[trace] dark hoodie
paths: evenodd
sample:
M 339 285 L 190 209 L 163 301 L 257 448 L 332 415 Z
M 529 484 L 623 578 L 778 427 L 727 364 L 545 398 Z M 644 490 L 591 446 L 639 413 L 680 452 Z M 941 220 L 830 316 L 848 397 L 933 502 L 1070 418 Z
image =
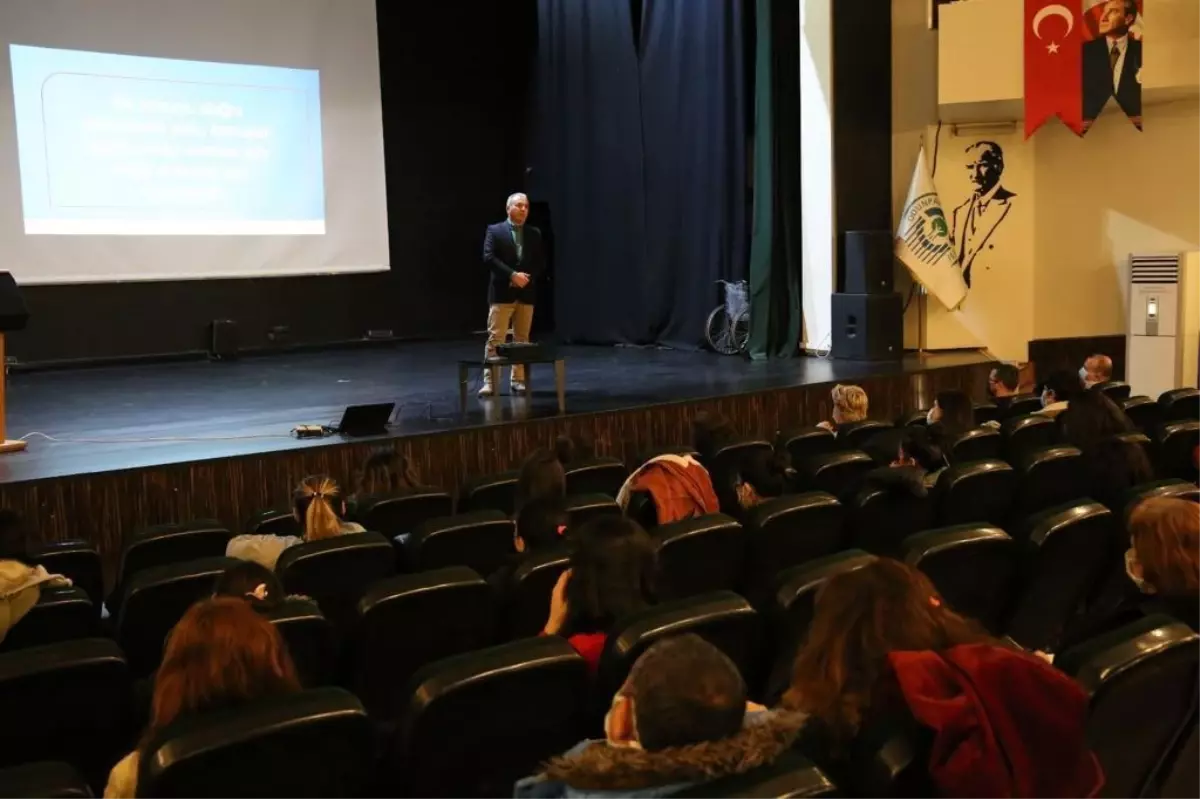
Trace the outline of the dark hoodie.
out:
M 587 741 L 566 754 L 550 761 L 542 774 L 519 781 L 514 789 L 516 797 L 660 796 L 691 785 L 745 772 L 770 764 L 793 744 L 803 723 L 803 715 L 768 711 L 748 715 L 742 731 L 728 738 L 654 751 L 612 746 L 605 741 Z

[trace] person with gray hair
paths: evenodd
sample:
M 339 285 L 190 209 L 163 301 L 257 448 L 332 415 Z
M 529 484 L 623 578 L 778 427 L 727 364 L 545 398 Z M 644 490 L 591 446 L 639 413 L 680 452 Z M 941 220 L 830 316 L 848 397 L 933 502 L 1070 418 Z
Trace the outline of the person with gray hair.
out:
M 537 279 L 544 273 L 544 256 L 541 233 L 536 227 L 526 225 L 530 202 L 524 193 L 513 193 L 506 201 L 506 220 L 487 226 L 483 250 L 483 263 L 490 271 L 488 296 L 489 308 L 485 358 L 495 358 L 497 345 L 504 341 L 511 325 L 515 342 L 528 342 L 532 323 Z M 486 368 L 479 396 L 486 398 L 494 395 L 499 369 Z M 511 376 L 511 389 L 514 394 L 526 392 L 524 366 L 514 365 Z

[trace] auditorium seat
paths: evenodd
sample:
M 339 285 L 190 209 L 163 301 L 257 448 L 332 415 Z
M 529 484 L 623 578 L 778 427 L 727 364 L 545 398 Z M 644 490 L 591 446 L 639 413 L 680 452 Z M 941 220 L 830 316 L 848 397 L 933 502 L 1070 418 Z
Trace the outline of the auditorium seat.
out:
M 600 718 L 607 709 L 612 697 L 624 682 L 634 662 L 652 644 L 667 637 L 687 633 L 696 633 L 722 651 L 738 666 L 752 695 L 755 694 L 761 666 L 760 647 L 763 638 L 760 618 L 745 598 L 729 591 L 721 591 L 662 603 L 631 614 L 622 620 L 611 630 L 601 657 L 595 684 L 595 697 L 599 702 Z
M 408 680 L 420 667 L 439 659 L 488 646 L 494 642 L 496 610 L 491 587 L 476 573 L 464 566 L 453 566 L 431 571 L 397 576 L 375 583 L 359 601 L 353 686 L 373 720 L 393 720 L 402 709 Z
M 1127 417 L 1135 428 L 1148 435 L 1152 434 L 1159 423 L 1161 409 L 1157 402 L 1146 396 L 1141 395 L 1131 397 L 1119 403 Z
M 978 427 L 967 431 L 958 437 L 952 444 L 950 448 L 949 458 L 952 463 L 964 463 L 974 461 L 1000 458 L 1002 446 L 1002 437 L 999 431 L 991 427 Z
M 712 456 L 700 458 L 702 463 L 709 473 L 719 505 L 720 512 L 736 517 L 741 513 L 741 507 L 735 492 L 735 487 L 740 475 L 741 465 L 744 459 L 754 452 L 771 452 L 772 444 L 764 439 L 748 438 L 731 442 L 721 446 Z
M 457 510 L 460 514 L 486 510 L 496 510 L 506 515 L 511 515 L 515 510 L 516 492 L 519 475 L 519 470 L 512 470 L 470 479 L 464 484 L 460 492 Z
M 569 567 L 569 552 L 565 545 L 527 554 L 513 571 L 502 591 L 501 626 L 506 639 L 514 639 L 538 635 L 544 627 L 548 618 L 552 593 L 560 575 Z
M 98 614 L 87 594 L 79 587 L 54 587 L 42 585 L 38 600 L 18 623 L 10 629 L 3 641 L 0 651 L 10 651 L 23 648 L 94 636 L 98 633 Z
M 239 560 L 223 557 L 205 558 L 146 568 L 137 572 L 125 583 L 114 629 L 115 638 L 126 655 L 131 673 L 135 678 L 147 676 L 159 666 L 167 634 L 195 601 L 211 595 L 217 577 Z
M 934 737 L 932 731 L 918 723 L 907 711 L 900 710 L 888 714 L 882 718 L 877 717 L 863 727 L 852 742 L 845 757 L 847 762 L 844 790 L 844 795 L 867 797 L 926 797 L 939 795 L 928 773 Z
M 1108 564 L 1117 560 L 1122 535 L 1118 517 L 1100 503 L 1086 502 L 1046 510 L 1028 520 L 1021 553 L 1014 601 L 1004 632 L 1026 649 L 1055 650 L 1064 625 L 1070 620 L 1105 574 Z
M 831 797 L 843 795 L 826 774 L 810 760 L 798 751 L 791 749 L 784 752 L 772 762 L 741 774 L 731 775 L 659 795 L 670 797 L 726 797 L 730 799 L 757 797 L 785 797 L 789 799 L 799 799 L 803 797 Z
M 134 533 L 124 544 L 118 569 L 116 582 L 108 604 L 110 614 L 119 615 L 120 605 L 124 595 L 123 587 L 129 579 L 143 569 L 204 558 L 224 556 L 232 534 L 214 519 L 157 525 Z
M 136 732 L 131 726 L 130 676 L 124 654 L 113 640 L 92 637 L 0 654 L 0 706 L 10 730 L 0 751 L 0 768 L 45 760 L 66 762 L 78 770 L 94 789 L 103 788 L 111 766 L 131 749 Z
M 1150 438 L 1140 431 L 1132 431 L 1115 434 L 1113 438 L 1126 444 L 1140 447 L 1145 455 L 1148 463 L 1153 463 L 1155 455 L 1154 447 Z
M 868 419 L 839 425 L 837 439 L 841 448 L 849 450 L 862 449 L 869 439 L 883 431 L 893 428 L 892 423 Z
M 1111 400 L 1119 406 L 1126 400 L 1130 398 L 1131 392 L 1131 388 L 1129 384 L 1118 380 L 1111 380 L 1093 386 L 1093 390 L 1099 391 L 1103 393 Z
M 972 522 L 1004 523 L 1011 507 L 1016 487 L 1016 471 L 1007 463 L 1000 460 L 984 460 L 950 466 L 941 473 L 934 493 L 935 513 L 940 525 L 947 526 Z
M 566 498 L 566 510 L 568 517 L 568 528 L 577 529 L 591 519 L 605 515 L 621 515 L 621 509 L 613 497 L 601 494 L 586 494 L 582 495 L 573 495 Z
M 628 476 L 628 471 L 620 458 L 601 456 L 568 465 L 565 470 L 567 493 L 571 495 L 592 494 L 599 494 L 615 497 Z
M 1163 393 L 1157 400 L 1161 410 L 1161 422 L 1195 420 L 1200 417 L 1200 390 L 1193 388 L 1178 388 Z
M 489 575 L 498 568 L 507 556 L 515 552 L 514 545 L 515 528 L 512 520 L 496 509 L 491 509 L 428 520 L 417 526 L 405 542 L 397 544 L 404 554 L 405 565 L 409 571 L 433 570 L 449 566 L 464 565 L 483 575 Z
M 1195 502 L 1200 502 L 1200 488 L 1194 483 L 1176 478 L 1169 478 L 1154 481 L 1131 488 L 1123 497 L 1122 511 L 1126 516 L 1138 502 L 1153 497 L 1169 497 L 1185 499 Z
M 928 422 L 928 409 L 919 409 L 900 415 L 895 423 L 895 427 L 906 427 L 913 426 L 926 427 Z
M 1194 712 L 1197 674 L 1198 637 L 1189 627 L 1167 616 L 1157 615 L 1144 618 L 1059 654 L 1054 665 L 1080 682 L 1090 696 L 1087 739 L 1105 771 L 1105 783 L 1100 795 L 1110 797 L 1142 797 L 1172 744 Z
M 292 507 L 290 505 L 259 511 L 246 522 L 245 532 L 249 534 L 269 534 L 285 536 L 299 536 L 303 533 L 300 523 L 296 518 Z
M 1086 494 L 1083 459 L 1080 450 L 1072 446 L 1058 445 L 1027 453 L 1017 464 L 1017 483 L 1010 518 L 1019 522 L 1038 512 L 1070 501 L 1084 498 Z
M 91 788 L 75 768 L 65 762 L 41 761 L 0 770 L 0 797 L 16 799 L 18 797 L 45 797 L 49 799 L 89 799 L 94 796 Z
M 629 498 L 626 509 L 625 515 L 637 522 L 645 529 L 649 531 L 658 525 L 657 506 L 650 492 L 643 490 L 629 491 Z
M 89 597 L 98 615 L 104 598 L 101 560 L 96 547 L 90 543 L 79 539 L 43 543 L 27 552 L 32 562 L 45 568 L 50 574 L 58 574 L 69 578 L 74 586 L 83 590 Z
M 767 500 L 748 510 L 745 515 L 746 564 L 744 571 L 745 595 L 757 606 L 768 598 L 776 576 L 781 571 L 842 549 L 845 539 L 845 509 L 833 495 L 821 492 L 807 492 Z
M 1194 709 L 1191 718 L 1185 722 L 1182 734 L 1173 749 L 1168 760 L 1164 763 L 1160 778 L 1161 790 L 1158 794 L 1165 799 L 1191 799 L 1200 795 L 1200 728 L 1197 714 Z
M 838 447 L 837 439 L 832 432 L 823 428 L 812 426 L 785 432 L 780 435 L 781 443 L 790 457 L 792 465 L 797 465 L 811 456 L 826 454 L 835 451 Z
M 993 631 L 998 630 L 1009 599 L 1016 556 L 1014 541 L 1001 529 L 983 524 L 963 524 L 919 533 L 906 540 L 903 547 L 903 560 L 926 574 L 952 609 L 963 615 L 976 619 Z
M 1053 445 L 1057 441 L 1058 433 L 1057 426 L 1054 420 L 1047 417 L 1036 415 L 1025 415 L 1016 417 L 1010 417 L 1003 422 L 1001 429 L 1003 440 L 1002 448 L 1004 459 L 1015 466 L 1029 452 Z
M 1166 422 L 1158 427 L 1154 440 L 1156 471 L 1160 477 L 1174 477 L 1195 482 L 1197 478 L 1197 469 L 1194 458 L 1194 454 L 1200 442 L 1200 421 L 1193 419 L 1186 421 L 1178 421 Z
M 390 771 L 386 795 L 445 797 L 511 796 L 516 779 L 535 773 L 546 760 L 569 749 L 586 736 L 585 722 L 588 699 L 588 670 L 584 659 L 560 636 L 545 636 L 521 640 L 441 660 L 422 668 L 411 681 L 392 756 L 384 759 Z
M 993 403 L 989 402 L 973 402 L 974 418 L 975 425 L 983 425 L 988 422 L 999 421 L 1001 412 L 999 408 Z
M 806 491 L 823 491 L 838 498 L 849 497 L 859 488 L 863 476 L 877 465 L 865 452 L 854 450 L 844 450 L 807 458 L 804 462 L 797 464 L 798 475 L 797 480 L 800 489 Z
M 450 494 L 439 489 L 421 489 L 415 492 L 367 498 L 356 511 L 355 517 L 367 530 L 379 533 L 390 539 L 412 531 L 415 526 L 428 519 L 447 516 L 453 513 L 453 502 Z
M 331 623 L 324 616 L 314 601 L 297 597 L 289 597 L 264 615 L 277 629 L 286 643 L 302 683 L 306 688 L 333 684 L 337 675 L 339 650 L 337 635 Z
M 790 568 L 780 573 L 777 578 L 768 615 L 777 640 L 788 639 L 799 641 L 805 636 L 812 621 L 817 594 L 829 580 L 838 575 L 854 571 L 878 560 L 875 555 L 856 549 L 847 549 Z
M 654 528 L 652 534 L 657 550 L 658 579 L 657 592 L 659 599 L 677 599 L 718 590 L 734 590 L 740 587 L 746 552 L 746 536 L 741 525 L 732 518 L 721 514 L 709 514 L 701 517 L 679 521 Z
M 371 584 L 395 574 L 395 554 L 390 542 L 380 534 L 368 532 L 349 534 L 299 544 L 284 550 L 277 562 L 276 571 L 288 593 L 304 595 L 315 600 L 326 618 L 341 632 L 348 631 L 356 619 L 356 605 Z
M 240 707 L 185 716 L 153 735 L 145 746 L 139 773 L 138 795 L 159 797 L 236 796 L 364 796 L 372 778 L 376 749 L 371 724 L 359 700 L 342 688 L 324 687 L 293 694 L 266 698 Z
M 852 546 L 879 555 L 895 556 L 905 537 L 932 527 L 935 505 L 930 496 L 918 497 L 905 490 L 868 483 L 856 494 L 849 511 L 849 542 Z
M 1042 409 L 1041 397 L 1037 394 L 1021 394 L 1012 396 L 1007 408 L 1002 415 L 1005 420 L 1015 418 L 1022 417 L 1033 414 Z

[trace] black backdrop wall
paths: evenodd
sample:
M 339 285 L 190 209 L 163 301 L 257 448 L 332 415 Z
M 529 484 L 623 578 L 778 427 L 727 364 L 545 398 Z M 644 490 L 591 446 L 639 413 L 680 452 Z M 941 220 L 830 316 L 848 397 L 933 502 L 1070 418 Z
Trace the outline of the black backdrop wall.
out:
M 266 336 L 276 325 L 289 328 L 283 344 L 320 344 L 359 339 L 370 329 L 391 329 L 401 339 L 459 335 L 482 327 L 487 303 L 479 259 L 484 223 L 502 218 L 505 196 L 523 187 L 527 78 L 536 40 L 536 0 L 471 4 L 443 3 L 421 4 L 417 15 L 409 4 L 377 0 L 391 261 L 391 272 L 370 275 L 24 287 L 32 318 L 28 330 L 9 337 L 9 353 L 23 363 L 156 356 L 205 350 L 208 322 L 219 317 L 237 320 L 242 346 L 275 346 Z

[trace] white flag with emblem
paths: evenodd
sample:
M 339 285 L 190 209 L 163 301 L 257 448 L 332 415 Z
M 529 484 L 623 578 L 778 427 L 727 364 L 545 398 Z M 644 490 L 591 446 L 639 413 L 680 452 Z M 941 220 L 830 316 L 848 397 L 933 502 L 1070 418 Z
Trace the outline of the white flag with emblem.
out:
M 920 150 L 895 238 L 895 254 L 917 280 L 949 310 L 955 310 L 966 296 L 968 290 L 962 272 L 955 258 L 948 222 L 928 168 L 922 146 Z

